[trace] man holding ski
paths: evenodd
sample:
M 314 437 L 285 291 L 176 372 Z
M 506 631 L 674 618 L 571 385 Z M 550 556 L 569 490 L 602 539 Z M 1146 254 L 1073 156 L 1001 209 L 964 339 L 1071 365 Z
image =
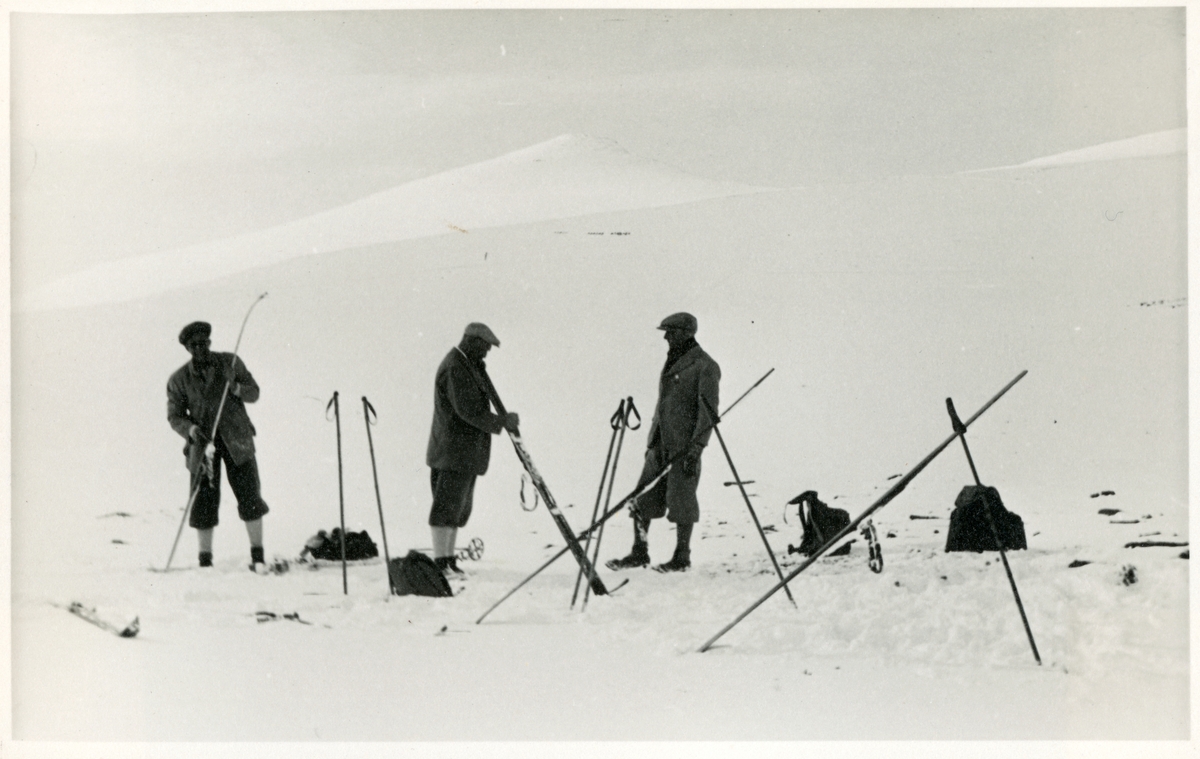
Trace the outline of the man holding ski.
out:
M 634 525 L 634 543 L 631 553 L 624 558 L 608 561 L 607 567 L 616 570 L 649 565 L 648 531 L 651 520 L 665 516 L 676 525 L 677 543 L 671 560 L 654 568 L 661 572 L 686 571 L 690 566 L 690 539 L 694 525 L 699 519 L 699 507 L 696 495 L 700 473 L 700 459 L 716 421 L 708 410 L 718 408 L 720 372 L 718 364 L 694 340 L 698 325 L 695 316 L 680 312 L 667 317 L 659 326 L 669 347 L 668 356 L 660 377 L 659 395 L 649 434 L 644 467 L 637 485 L 639 489 L 650 482 L 674 459 L 682 457 L 655 486 L 636 500 L 631 509 Z
M 265 572 L 262 517 L 270 511 L 260 493 L 261 486 L 255 457 L 254 430 L 244 404 L 256 402 L 260 393 L 259 387 L 243 362 L 234 354 L 210 351 L 211 326 L 204 322 L 193 322 L 180 331 L 179 340 L 193 358 L 172 374 L 167 385 L 167 416 L 171 427 L 187 440 L 184 449 L 193 492 L 189 524 L 198 531 L 200 567 L 212 567 L 213 530 L 217 526 L 220 495 L 220 470 L 224 463 L 227 478 L 237 500 L 239 517 L 245 522 L 251 548 L 251 570 Z
M 430 473 L 433 500 L 429 517 L 435 562 L 446 576 L 466 574 L 456 564 L 455 547 L 458 529 L 465 526 L 472 510 L 475 478 L 486 473 L 490 458 L 491 436 L 506 430 L 516 433 L 520 420 L 516 413 L 496 414 L 491 411 L 490 379 L 487 375 L 484 358 L 493 346 L 499 347 L 500 341 L 486 325 L 475 322 L 468 325 L 459 344 L 450 350 L 439 366 L 435 378 L 434 411 L 426 458 Z

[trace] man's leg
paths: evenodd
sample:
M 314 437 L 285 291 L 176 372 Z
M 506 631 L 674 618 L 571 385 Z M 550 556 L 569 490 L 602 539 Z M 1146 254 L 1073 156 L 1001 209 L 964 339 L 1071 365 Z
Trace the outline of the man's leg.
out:
M 694 471 L 690 475 L 672 470 L 667 477 L 665 502 L 668 506 L 668 518 L 676 523 L 676 545 L 671 560 L 655 567 L 658 572 L 686 571 L 690 566 L 690 541 L 694 525 L 699 520 L 699 507 L 696 495 L 700 473 L 700 465 L 697 461 Z
M 465 525 L 472 509 L 475 475 L 447 470 L 431 469 L 431 487 L 433 499 L 429 521 L 433 545 L 434 561 L 443 572 L 449 574 L 464 574 L 455 564 L 455 546 L 459 527 Z
M 230 454 L 218 445 L 218 449 L 226 459 L 228 479 L 237 499 L 239 516 L 245 524 L 250 544 L 251 562 L 251 569 L 255 569 L 257 564 L 265 564 L 262 517 L 269 512 L 269 508 L 261 496 L 261 486 L 255 457 L 251 456 L 240 464 L 235 463 Z
M 263 544 L 263 532 L 262 517 L 245 522 L 251 548 L 252 563 L 265 563 Z
M 198 562 L 200 567 L 211 567 L 213 559 L 213 541 L 214 529 L 218 522 L 218 511 L 220 496 L 220 477 L 221 460 L 219 456 L 214 456 L 213 467 L 213 479 L 210 481 L 207 475 L 201 472 L 193 476 L 192 487 L 197 489 L 188 523 L 197 530 L 198 548 Z

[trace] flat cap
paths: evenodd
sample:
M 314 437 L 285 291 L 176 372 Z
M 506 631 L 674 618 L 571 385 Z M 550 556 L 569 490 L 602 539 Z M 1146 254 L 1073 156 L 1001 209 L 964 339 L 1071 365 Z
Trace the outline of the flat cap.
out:
M 189 324 L 183 329 L 179 335 L 179 342 L 185 346 L 192 340 L 198 337 L 204 339 L 208 339 L 211 333 L 211 324 L 201 321 L 197 321 Z
M 500 342 L 491 329 L 484 324 L 478 322 L 474 322 L 467 325 L 464 331 L 464 336 L 473 336 L 481 339 L 496 347 L 500 347 Z
M 666 317 L 657 328 L 661 330 L 676 329 L 688 332 L 694 334 L 698 328 L 697 319 L 692 315 L 685 312 L 679 312 Z

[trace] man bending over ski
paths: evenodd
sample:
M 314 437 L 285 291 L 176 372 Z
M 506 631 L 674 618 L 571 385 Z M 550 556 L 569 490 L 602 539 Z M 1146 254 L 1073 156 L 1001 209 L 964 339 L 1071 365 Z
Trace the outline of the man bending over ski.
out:
M 458 529 L 465 526 L 472 511 L 475 478 L 486 473 L 490 458 L 491 436 L 505 430 L 518 432 L 519 415 L 510 412 L 503 416 L 491 412 L 490 380 L 487 376 L 484 358 L 493 346 L 499 347 L 500 341 L 487 326 L 481 323 L 471 323 L 466 328 L 460 343 L 449 352 L 439 366 L 435 378 L 434 411 L 426 458 L 431 471 L 432 504 L 429 518 L 435 562 L 446 576 L 466 574 L 456 564 L 455 547 Z
M 607 567 L 616 570 L 649 565 L 648 531 L 651 520 L 665 516 L 676 525 L 676 547 L 671 560 L 653 568 L 661 572 L 686 571 L 690 566 L 690 540 L 694 524 L 699 520 L 699 507 L 696 495 L 699 480 L 701 456 L 712 432 L 713 418 L 700 398 L 706 399 L 713 409 L 718 409 L 720 366 L 696 343 L 697 319 L 689 313 L 677 313 L 665 318 L 659 326 L 669 346 L 668 356 L 660 377 L 659 395 L 649 434 L 644 466 L 637 487 L 641 488 L 655 478 L 670 461 L 678 459 L 666 476 L 632 505 L 631 514 L 634 520 L 634 541 L 631 553 L 624 558 L 608 561 Z
M 237 500 L 239 517 L 245 522 L 251 548 L 251 570 L 265 573 L 262 518 L 270 510 L 261 496 L 254 441 L 255 429 L 246 412 L 245 404 L 256 402 L 260 393 L 259 387 L 243 362 L 232 354 L 209 351 L 211 326 L 204 322 L 192 322 L 181 331 L 179 340 L 192 356 L 191 360 L 172 374 L 167 385 L 167 412 L 169 424 L 186 440 L 184 451 L 195 494 L 188 524 L 198 531 L 200 567 L 212 567 L 213 530 L 217 526 L 220 495 L 220 470 L 224 462 L 227 478 Z M 216 435 L 210 440 L 215 423 Z

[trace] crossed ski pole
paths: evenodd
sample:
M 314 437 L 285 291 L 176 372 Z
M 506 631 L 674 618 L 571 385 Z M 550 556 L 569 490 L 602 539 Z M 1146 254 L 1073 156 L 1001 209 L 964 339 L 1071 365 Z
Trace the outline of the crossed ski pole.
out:
M 604 494 L 607 479 L 607 496 L 603 507 L 607 510 L 611 499 L 617 466 L 621 452 L 626 429 L 640 429 L 641 419 L 631 396 L 621 400 L 617 410 L 610 419 L 610 425 L 613 430 L 590 522 L 595 523 L 599 512 L 601 499 Z M 592 534 L 588 534 L 584 549 L 585 554 L 591 553 L 590 559 L 593 565 L 597 564 L 603 531 L 602 527 L 595 533 L 595 548 L 592 552 Z M 583 575 L 582 567 L 577 576 L 570 607 L 574 609 Z M 590 593 L 590 584 L 584 593 L 581 610 L 585 609 Z M 636 416 L 638 421 L 636 427 L 630 424 L 630 416 Z
M 990 508 L 989 499 L 983 497 L 984 514 L 1000 555 L 1034 657 L 1040 667 L 1042 663 L 1035 643 L 1003 545 Z M 951 398 L 946 398 L 946 404 L 955 434 L 961 440 L 966 457 L 977 486 L 983 488 L 966 440 L 967 428 L 958 417 Z
M 777 591 L 814 563 L 830 548 L 848 534 L 854 532 L 858 525 L 897 496 L 929 463 L 958 437 L 960 433 L 956 432 L 938 446 L 876 501 L 848 525 L 827 541 L 787 575 L 777 584 L 702 645 L 697 651 L 705 652 L 711 648 L 714 643 L 756 609 Z M 962 425 L 964 429 L 975 421 L 1026 375 L 1027 371 L 1023 370 Z
M 669 460 L 666 465 L 654 478 L 625 497 L 617 504 L 603 513 L 593 524 L 576 536 L 577 540 L 588 536 L 603 525 L 606 521 L 649 491 L 666 476 L 675 464 L 681 461 L 689 452 L 690 444 Z M 475 621 L 479 625 L 489 614 L 526 584 L 570 550 L 568 545 L 554 555 L 507 593 L 488 609 Z M 699 439 L 705 432 L 727 415 L 752 391 L 774 372 L 773 367 L 726 408 L 722 414 L 693 436 L 692 441 Z
M 185 524 L 199 492 L 202 480 L 201 469 L 197 466 L 197 471 L 193 478 L 191 491 L 179 527 L 163 572 L 169 571 L 170 566 Z M 264 292 L 256 298 L 248 309 L 243 319 L 235 346 L 231 363 L 231 370 L 236 370 L 238 354 L 242 337 L 251 312 L 259 302 L 268 295 Z M 222 416 L 223 410 L 233 378 L 231 374 L 226 380 L 211 431 L 209 438 L 210 444 L 216 440 L 218 426 Z
M 745 489 L 745 483 L 741 478 L 737 471 L 721 432 L 718 421 L 713 424 L 712 428 L 716 435 L 724 454 L 735 482 L 743 498 L 776 572 L 782 582 L 783 573 L 758 518 Z M 717 412 L 707 398 L 702 397 L 701 399 L 710 413 L 717 418 Z M 785 585 L 784 590 L 793 607 L 798 608 L 789 588 Z

